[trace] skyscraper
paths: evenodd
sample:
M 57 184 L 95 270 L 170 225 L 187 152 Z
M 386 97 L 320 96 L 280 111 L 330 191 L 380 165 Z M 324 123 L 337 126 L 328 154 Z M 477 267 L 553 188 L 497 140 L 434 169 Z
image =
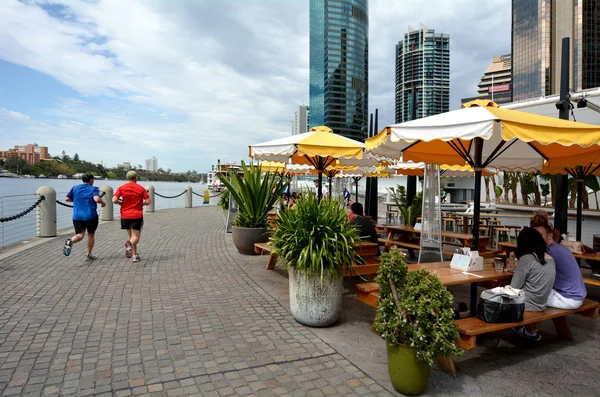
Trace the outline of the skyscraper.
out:
M 410 27 L 403 40 L 396 45 L 395 119 L 396 123 L 412 120 L 413 91 L 416 99 L 416 118 L 421 118 L 449 111 L 450 93 L 450 38 L 448 34 L 436 34 L 434 29 L 429 29 L 421 24 L 420 30 L 416 30 Z
M 332 128 L 334 132 L 350 138 L 363 141 L 367 136 L 368 100 L 368 0 L 310 0 L 310 126 L 325 125 Z
M 555 94 L 560 91 L 560 82 L 562 37 L 571 37 L 571 65 L 570 88 L 577 91 L 600 86 L 600 0 L 512 0 L 512 49 L 513 71 L 513 100 L 517 101 Z
M 512 64 L 511 59 L 511 54 L 494 56 L 492 63 L 486 70 L 478 85 L 478 96 L 474 97 L 466 98 L 461 99 L 461 105 L 475 99 L 489 99 L 499 104 L 512 102 L 512 90 L 511 86 L 512 82 L 511 71 Z
M 294 119 L 292 122 L 292 135 L 296 135 L 302 133 L 308 132 L 309 118 L 309 107 L 305 105 L 300 105 L 296 111 L 295 110 Z

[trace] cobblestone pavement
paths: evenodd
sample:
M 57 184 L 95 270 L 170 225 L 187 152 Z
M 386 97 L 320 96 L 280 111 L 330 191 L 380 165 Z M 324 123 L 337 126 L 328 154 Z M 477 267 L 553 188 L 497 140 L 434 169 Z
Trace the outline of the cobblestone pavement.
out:
M 214 207 L 160 211 L 147 215 L 140 248 L 142 261 L 135 264 L 124 257 L 125 232 L 120 230 L 118 222 L 103 222 L 97 231 L 96 262 L 85 262 L 84 243 L 76 244 L 70 257 L 62 256 L 63 236 L 45 241 L 0 260 L 0 395 L 53 395 L 260 396 L 396 396 L 388 379 L 384 342 L 370 330 L 374 311 L 354 298 L 353 280 L 348 280 L 343 318 L 334 326 L 323 329 L 308 328 L 295 322 L 288 311 L 286 273 L 264 270 L 266 257 L 239 255 L 224 230 L 222 214 Z M 453 378 L 434 367 L 426 395 L 522 396 L 527 395 L 598 395 L 597 375 L 600 368 L 600 328 L 597 320 L 574 316 L 569 320 L 573 327 L 575 342 L 557 341 L 550 324 L 542 324 L 543 343 L 533 346 L 523 343 L 509 331 L 501 334 L 498 349 L 479 347 L 457 360 L 459 377 Z M 599 299 L 600 292 L 590 290 L 591 297 Z M 459 298 L 464 291 L 457 288 L 454 292 Z

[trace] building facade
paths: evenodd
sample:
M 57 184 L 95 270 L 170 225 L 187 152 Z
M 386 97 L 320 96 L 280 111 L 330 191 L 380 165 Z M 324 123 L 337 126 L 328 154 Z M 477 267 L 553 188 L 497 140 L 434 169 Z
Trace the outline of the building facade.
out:
M 560 86 L 562 38 L 567 37 L 571 38 L 570 65 L 570 81 L 569 88 L 579 91 L 600 86 L 600 0 L 512 0 L 512 36 L 513 100 L 520 101 L 559 93 Z
M 478 95 L 474 97 L 461 99 L 461 105 L 475 99 L 491 100 L 499 104 L 512 102 L 512 67 L 511 54 L 506 54 L 493 57 L 492 64 L 486 70 L 478 85 Z
M 12 149 L 5 151 L 0 151 L 0 160 L 5 160 L 12 157 L 17 157 L 22 159 L 31 164 L 37 164 L 43 160 L 47 160 L 50 158 L 48 148 L 44 146 L 39 146 L 35 143 L 33 144 L 28 144 L 24 146 L 17 145 Z
M 309 111 L 309 107 L 305 105 L 300 105 L 296 111 L 295 110 L 294 118 L 292 122 L 292 135 L 295 135 L 307 132 L 309 128 L 309 118 L 310 114 Z
M 146 159 L 145 162 L 145 169 L 148 171 L 158 171 L 158 161 L 154 156 L 150 159 Z
M 310 122 L 309 127 L 325 125 L 331 128 L 334 132 L 350 138 L 362 141 L 367 137 L 368 127 L 368 0 L 310 0 L 310 7 Z
M 449 111 L 450 103 L 450 38 L 448 34 L 436 34 L 434 30 L 421 25 L 419 31 L 409 27 L 409 32 L 405 34 L 404 39 L 396 44 L 395 106 L 395 122 L 399 123 L 412 120 L 413 98 L 415 98 L 416 118 L 421 118 Z
M 131 164 L 128 162 L 123 162 L 125 163 L 117 164 L 118 169 L 119 168 L 122 168 L 127 171 L 131 170 L 132 168 Z

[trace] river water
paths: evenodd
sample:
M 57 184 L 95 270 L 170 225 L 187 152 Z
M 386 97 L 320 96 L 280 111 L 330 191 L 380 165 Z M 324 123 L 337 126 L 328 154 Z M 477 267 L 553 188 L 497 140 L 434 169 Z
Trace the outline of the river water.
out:
M 36 190 L 43 186 L 49 186 L 56 191 L 58 201 L 64 202 L 64 198 L 72 186 L 82 182 L 74 179 L 0 178 L 0 217 L 5 218 L 19 214 L 33 205 L 36 200 Z M 33 210 L 19 219 L 0 223 L 0 248 L 35 236 L 37 231 L 36 211 Z M 155 192 L 164 196 L 174 196 L 183 192 L 188 185 L 192 187 L 192 192 L 202 195 L 206 188 L 206 184 L 179 182 L 140 182 L 144 186 L 153 185 Z M 181 208 L 185 206 L 184 195 L 169 200 L 155 195 L 155 209 L 159 210 L 175 208 Z M 72 226 L 72 209 L 57 204 L 57 229 L 68 228 Z M 127 181 L 117 180 L 96 180 L 94 185 L 100 188 L 107 185 L 112 187 L 114 191 Z M 203 198 L 192 194 L 192 202 L 194 207 L 203 205 Z M 217 192 L 211 192 L 211 197 L 209 205 L 216 205 L 220 197 Z M 114 206 L 114 215 L 118 216 L 119 206 Z

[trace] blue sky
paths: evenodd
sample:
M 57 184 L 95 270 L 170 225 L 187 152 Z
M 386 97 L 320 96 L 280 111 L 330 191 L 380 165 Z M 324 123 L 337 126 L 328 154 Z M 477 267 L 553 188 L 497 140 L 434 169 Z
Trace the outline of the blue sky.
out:
M 158 158 L 160 167 L 177 171 L 195 170 L 205 173 L 216 160 L 235 161 L 246 159 L 248 145 L 288 135 L 296 106 L 308 102 L 308 0 L 96 0 L 3 0 L 0 9 L 0 149 L 33 142 L 49 147 L 51 155 L 78 153 L 82 159 L 111 166 L 127 161 L 136 165 L 153 156 Z M 510 52 L 510 1 L 422 0 L 413 7 L 396 0 L 370 0 L 370 52 L 370 111 L 379 108 L 380 126 L 394 122 L 394 47 L 410 26 L 418 28 L 420 23 L 451 35 L 451 108 L 459 108 L 461 97 L 475 96 L 477 83 L 494 56 Z

